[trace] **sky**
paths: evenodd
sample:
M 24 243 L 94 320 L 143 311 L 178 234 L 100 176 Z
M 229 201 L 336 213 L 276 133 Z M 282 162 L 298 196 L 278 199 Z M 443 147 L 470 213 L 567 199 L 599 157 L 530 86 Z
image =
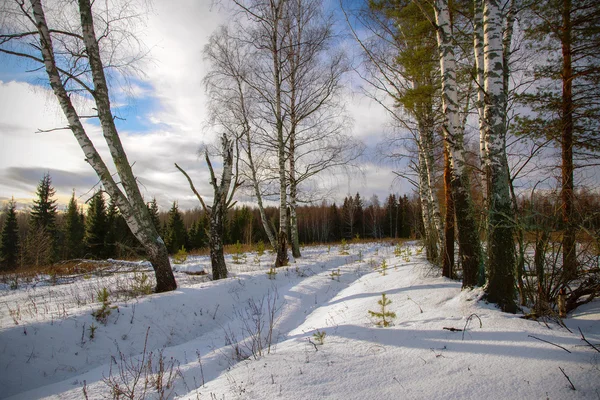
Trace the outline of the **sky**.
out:
M 155 197 L 162 209 L 168 209 L 175 200 L 183 210 L 199 206 L 183 176 L 174 167 L 175 161 L 188 171 L 202 195 L 211 198 L 212 189 L 208 184 L 208 170 L 197 152 L 203 143 L 213 143 L 216 133 L 207 126 L 207 99 L 202 81 L 208 68 L 202 57 L 202 50 L 212 32 L 229 19 L 224 3 L 214 5 L 210 0 L 156 0 L 151 6 L 139 36 L 149 50 L 148 56 L 142 61 L 141 68 L 144 74 L 133 79 L 128 87 L 112 87 L 111 99 L 119 131 L 130 162 L 139 181 L 142 193 L 147 200 Z M 28 204 L 35 196 L 36 187 L 45 172 L 50 172 L 59 204 L 66 204 L 74 189 L 79 202 L 87 201 L 98 187 L 98 179 L 92 169 L 84 160 L 83 154 L 71 132 L 67 130 L 37 133 L 39 129 L 47 130 L 68 125 L 41 72 L 26 73 L 32 66 L 4 55 L 0 57 L 0 203 L 13 197 L 21 204 Z M 360 173 L 324 177 L 331 189 L 330 200 L 338 201 L 358 191 L 367 199 L 376 193 L 381 200 L 390 193 L 405 193 L 410 191 L 408 184 L 395 179 L 392 166 L 380 163 L 376 147 L 389 129 L 389 121 L 383 109 L 360 92 L 358 76 L 347 76 L 355 90 L 348 94 L 347 108 L 354 121 L 352 133 L 368 146 Z M 100 152 L 108 158 L 107 148 L 97 123 L 87 120 L 86 129 Z M 240 194 L 241 202 L 252 202 L 251 196 Z

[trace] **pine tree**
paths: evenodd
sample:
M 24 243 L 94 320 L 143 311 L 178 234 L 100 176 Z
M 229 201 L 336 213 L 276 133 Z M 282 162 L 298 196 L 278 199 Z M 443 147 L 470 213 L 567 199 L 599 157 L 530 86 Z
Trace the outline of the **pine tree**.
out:
M 171 254 L 175 254 L 182 246 L 186 246 L 187 242 L 187 232 L 180 212 L 179 211 L 177 202 L 173 202 L 172 208 L 170 210 L 168 216 L 168 220 L 165 235 L 165 242 L 168 250 Z
M 37 197 L 31 210 L 30 215 L 30 222 L 32 226 L 44 228 L 49 234 L 54 234 L 56 230 L 56 200 L 51 198 L 55 195 L 55 190 L 51 185 L 52 182 L 49 173 L 46 173 L 38 185 L 36 193 Z
M 534 64 L 535 92 L 521 96 L 522 101 L 531 107 L 533 114 L 518 119 L 518 132 L 533 137 L 543 136 L 554 141 L 561 149 L 561 211 L 563 235 L 563 278 L 567 281 L 574 278 L 577 272 L 574 173 L 576 166 L 580 168 L 588 162 L 594 164 L 600 147 L 600 136 L 598 128 L 600 121 L 599 89 L 600 75 L 600 3 L 594 0 L 542 0 L 531 3 L 529 18 L 524 18 L 524 28 L 530 50 L 541 56 L 541 62 Z
M 92 198 L 89 203 L 86 221 L 85 242 L 85 248 L 86 256 L 89 256 L 97 258 L 106 258 L 105 240 L 107 233 L 107 220 L 105 200 L 101 192 L 97 192 Z
M 74 191 L 68 205 L 65 216 L 64 235 L 65 239 L 64 242 L 63 259 L 69 259 L 78 258 L 83 256 L 83 242 L 85 231 L 85 227 L 84 222 L 75 198 L 75 193 Z
M 37 266 L 48 264 L 55 260 L 57 255 L 56 224 L 56 200 L 52 198 L 55 194 L 55 190 L 52 186 L 52 181 L 49 173 L 46 173 L 38 185 L 36 192 L 37 198 L 33 202 L 34 204 L 30 212 L 30 236 L 38 238 L 27 247 L 36 253 L 33 257 L 35 260 L 34 264 Z M 42 245 L 49 248 L 41 248 Z
M 160 222 L 159 217 L 159 211 L 156 199 L 155 197 L 151 202 L 147 203 L 147 207 L 152 221 L 155 228 L 159 233 L 162 231 Z
M 200 249 L 206 246 L 208 238 L 207 239 L 206 231 L 207 223 L 206 218 L 203 216 L 198 219 L 199 220 L 194 221 L 189 231 L 188 235 L 189 249 L 191 250 L 196 249 Z
M 16 212 L 16 203 L 13 197 L 8 204 L 6 210 L 7 216 L 1 233 L 0 250 L 0 270 L 4 271 L 16 269 L 18 263 L 19 247 L 19 239 L 18 226 Z

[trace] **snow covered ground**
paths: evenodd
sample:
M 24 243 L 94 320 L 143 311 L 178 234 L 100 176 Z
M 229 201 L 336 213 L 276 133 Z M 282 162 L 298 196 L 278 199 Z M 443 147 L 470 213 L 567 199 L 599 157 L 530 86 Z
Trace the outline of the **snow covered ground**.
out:
M 402 255 L 396 257 L 392 245 L 374 244 L 351 244 L 348 254 L 340 254 L 340 248 L 323 246 L 304 249 L 302 258 L 268 276 L 270 256 L 250 254 L 238 265 L 227 259 L 232 278 L 211 283 L 206 276 L 192 274 L 209 268 L 208 257 L 190 257 L 186 263 L 175 266 L 179 287 L 178 291 L 131 298 L 132 291 L 146 283 L 147 264 L 122 263 L 104 276 L 82 275 L 56 285 L 39 282 L 14 290 L 0 287 L 0 397 L 15 399 L 56 398 L 63 400 L 112 398 L 118 390 L 134 398 L 239 399 L 485 399 L 600 399 L 600 354 L 581 340 L 580 329 L 590 343 L 600 344 L 600 302 L 596 301 L 578 309 L 564 321 L 571 332 L 557 324 L 531 321 L 508 315 L 479 300 L 482 291 L 460 291 L 460 283 L 439 277 L 439 271 L 428 265 L 416 244 L 406 247 Z M 382 328 L 368 311 L 379 311 L 382 292 L 393 302 L 387 308 L 396 314 L 390 327 Z M 96 292 L 106 287 L 110 294 L 106 324 L 97 321 L 91 313 L 101 308 Z M 384 276 L 380 265 L 384 259 L 388 267 Z M 317 335 L 325 333 L 322 345 Z

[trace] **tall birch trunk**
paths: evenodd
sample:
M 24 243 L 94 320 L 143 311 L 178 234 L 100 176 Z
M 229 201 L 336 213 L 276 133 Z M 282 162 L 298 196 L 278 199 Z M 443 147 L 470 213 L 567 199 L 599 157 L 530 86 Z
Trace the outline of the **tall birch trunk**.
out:
M 437 26 L 437 37 L 442 80 L 442 102 L 445 119 L 443 129 L 446 142 L 449 147 L 449 153 L 452 170 L 452 187 L 459 241 L 461 262 L 463 269 L 463 288 L 476 286 L 479 267 L 481 262 L 481 246 L 474 214 L 474 208 L 470 192 L 470 183 L 465 161 L 463 132 L 458 111 L 458 96 L 456 82 L 456 64 L 452 40 L 452 35 L 449 10 L 447 0 L 436 0 L 434 8 Z
M 480 163 L 482 170 L 482 192 L 484 209 L 487 208 L 487 184 L 486 180 L 487 172 L 485 169 L 488 164 L 486 160 L 487 155 L 486 148 L 484 108 L 485 101 L 484 82 L 484 55 L 483 8 L 483 0 L 474 0 L 474 31 L 473 35 L 474 41 L 475 77 L 477 92 L 477 97 L 476 106 L 478 114 L 479 144 L 479 151 Z
M 486 292 L 488 301 L 496 303 L 506 312 L 515 312 L 515 264 L 514 217 L 509 188 L 509 180 L 506 153 L 506 129 L 504 112 L 505 100 L 504 82 L 502 22 L 501 12 L 497 0 L 485 0 L 483 16 L 484 44 L 484 75 L 485 105 L 484 109 L 485 127 L 485 142 L 487 155 L 488 213 L 488 263 L 487 267 L 488 277 Z
M 92 73 L 95 88 L 92 92 L 97 108 L 104 136 L 109 148 L 125 193 L 122 192 L 112 177 L 109 170 L 87 135 L 62 81 L 56 65 L 54 51 L 41 0 L 30 0 L 36 25 L 40 38 L 40 48 L 51 87 L 69 123 L 69 127 L 73 133 L 84 153 L 87 161 L 94 169 L 108 193 L 115 202 L 133 234 L 145 248 L 154 269 L 156 278 L 156 292 L 175 290 L 177 286 L 170 264 L 165 244 L 153 225 L 145 204 L 142 198 L 116 130 L 110 109 L 109 95 L 94 29 L 90 2 L 83 0 L 79 1 L 81 23 L 84 41 Z
M 275 267 L 281 267 L 287 265 L 289 261 L 287 250 L 287 232 L 288 228 L 287 209 L 287 188 L 286 165 L 286 142 L 284 136 L 284 131 L 282 111 L 282 90 L 281 67 L 279 39 L 279 29 L 284 6 L 284 2 L 280 0 L 277 4 L 271 3 L 272 12 L 274 13 L 273 24 L 273 29 L 271 39 L 271 53 L 273 65 L 273 76 L 275 95 L 275 115 L 277 142 L 280 191 L 279 214 L 280 225 L 277 240 L 277 249 L 276 254 Z
M 431 198 L 430 194 L 429 181 L 427 174 L 427 168 L 425 160 L 427 156 L 422 146 L 419 146 L 419 150 L 418 154 L 419 158 L 419 194 L 421 206 L 425 238 L 425 244 L 427 255 L 427 259 L 435 263 L 439 256 L 439 253 L 434 233 L 433 215 L 430 202 Z

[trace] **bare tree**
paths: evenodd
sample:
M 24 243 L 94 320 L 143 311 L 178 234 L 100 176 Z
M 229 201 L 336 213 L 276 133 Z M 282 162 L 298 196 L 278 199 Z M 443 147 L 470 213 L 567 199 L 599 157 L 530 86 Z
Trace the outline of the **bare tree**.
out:
M 0 52 L 21 57 L 43 64 L 51 87 L 69 123 L 68 127 L 73 133 L 84 153 L 87 161 L 94 169 L 107 192 L 117 205 L 132 232 L 146 250 L 155 272 L 157 292 L 175 290 L 176 284 L 165 245 L 153 224 L 142 197 L 117 131 L 112 113 L 103 55 L 110 65 L 119 65 L 111 56 L 117 55 L 118 44 L 128 44 L 127 40 L 106 40 L 115 39 L 111 35 L 125 32 L 112 26 L 125 19 L 123 14 L 118 19 L 107 7 L 95 13 L 90 0 L 79 0 L 77 9 L 70 6 L 74 3 L 60 4 L 60 10 L 54 10 L 56 28 L 52 28 L 47 21 L 44 7 L 41 0 L 31 0 L 29 7 L 22 1 L 16 0 L 11 10 L 11 15 L 17 19 L 12 26 L 13 32 L 0 35 Z M 98 118 L 120 181 L 117 183 L 89 137 L 81 121 L 84 118 Z M 87 93 L 95 105 L 96 115 L 82 116 L 72 102 L 71 93 Z M 75 16 L 79 18 L 78 23 L 71 27 L 72 20 L 66 18 Z M 100 24 L 100 36 L 95 32 L 96 24 Z M 101 47 L 106 43 L 107 49 Z
M 209 207 L 196 189 L 191 178 L 181 167 L 175 164 L 176 167 L 187 179 L 191 189 L 197 197 L 201 204 L 204 211 L 210 215 L 209 242 L 213 280 L 223 279 L 227 277 L 228 273 L 225 261 L 223 248 L 224 226 L 227 210 L 235 205 L 233 198 L 236 191 L 242 183 L 239 179 L 237 164 L 239 153 L 237 150 L 237 144 L 233 146 L 236 141 L 231 139 L 224 133 L 221 137 L 221 155 L 223 163 L 223 169 L 220 180 L 218 182 L 209 154 L 207 147 L 204 152 L 205 158 L 210 174 L 210 183 L 213 188 L 213 204 Z M 236 148 L 236 153 L 234 156 L 234 147 Z

